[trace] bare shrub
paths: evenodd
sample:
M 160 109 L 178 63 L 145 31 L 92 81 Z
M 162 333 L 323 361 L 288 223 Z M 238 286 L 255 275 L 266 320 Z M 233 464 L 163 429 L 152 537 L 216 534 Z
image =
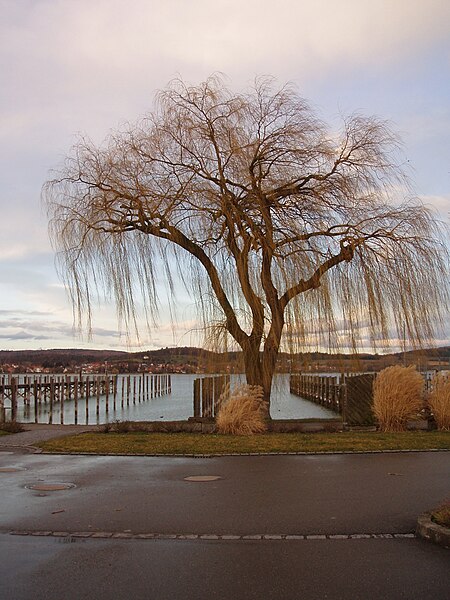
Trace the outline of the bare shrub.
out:
M 133 430 L 133 425 L 131 421 L 121 421 L 117 420 L 113 425 L 113 426 L 112 430 L 117 433 L 127 433 Z
M 432 390 L 428 397 L 428 403 L 437 425 L 438 429 L 445 430 L 450 430 L 450 373 L 436 373 L 432 381 Z
M 219 400 L 220 409 L 216 421 L 217 431 L 223 434 L 250 435 L 263 432 L 267 430 L 267 425 L 265 417 L 267 413 L 267 403 L 263 401 L 263 388 L 260 386 L 253 386 L 244 384 L 236 387 L 231 392 L 229 384 L 222 394 Z
M 412 365 L 408 367 L 396 366 L 388 367 L 380 372 L 374 382 L 374 402 L 373 411 L 382 431 L 402 431 L 406 429 L 407 420 L 416 416 L 423 407 L 423 395 L 424 381 L 420 373 Z
M 22 424 L 15 421 L 9 421 L 1 424 L 0 427 L 1 430 L 10 433 L 18 433 L 23 432 L 26 430 L 25 429 L 22 425 Z

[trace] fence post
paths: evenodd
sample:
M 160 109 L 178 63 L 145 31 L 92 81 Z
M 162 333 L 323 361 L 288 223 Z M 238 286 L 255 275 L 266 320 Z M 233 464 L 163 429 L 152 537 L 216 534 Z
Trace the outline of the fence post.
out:
M 73 390 L 74 396 L 74 424 L 77 425 L 78 423 L 78 377 L 74 376 L 74 386 Z
M 5 397 L 4 389 L 5 387 L 5 378 L 6 377 L 2 376 L 1 386 L 0 399 L 0 423 L 4 423 L 5 421 L 4 397 Z
M 113 387 L 113 408 L 114 412 L 116 411 L 117 395 L 118 388 L 117 383 L 118 375 L 116 374 L 117 375 L 113 375 L 113 381 L 112 379 Z
M 347 418 L 347 385 L 346 383 L 342 383 L 339 388 L 339 411 L 342 417 L 343 424 L 345 425 Z
M 15 422 L 17 418 L 17 381 L 16 377 L 11 377 L 11 422 Z
M 194 418 L 198 418 L 201 417 L 200 403 L 201 387 L 201 379 L 199 378 L 194 380 L 193 397 L 193 404 Z
M 35 376 L 33 383 L 33 394 L 35 419 L 35 423 L 38 423 L 38 385 L 36 377 Z
M 60 424 L 64 424 L 64 410 L 65 390 L 65 381 L 63 381 L 67 378 L 62 378 L 59 384 L 60 388 Z
M 55 385 L 54 378 L 50 376 L 50 388 L 49 409 L 49 424 L 53 424 L 53 405 L 55 398 Z

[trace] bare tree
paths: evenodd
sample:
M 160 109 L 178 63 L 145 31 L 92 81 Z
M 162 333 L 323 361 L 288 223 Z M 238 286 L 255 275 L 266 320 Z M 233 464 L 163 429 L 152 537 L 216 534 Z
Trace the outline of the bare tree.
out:
M 434 329 L 447 305 L 447 256 L 442 232 L 432 214 L 421 204 L 405 197 L 406 183 L 397 139 L 385 121 L 354 115 L 344 120 L 341 133 L 330 132 L 290 85 L 275 90 L 271 79 L 258 80 L 250 93 L 232 95 L 218 76 L 192 88 L 178 79 L 158 95 L 155 111 L 137 124 L 110 136 L 101 148 L 81 138 L 54 179 L 43 187 L 49 210 L 51 232 L 78 318 L 90 317 L 93 290 L 101 288 L 114 295 L 120 317 L 129 328 L 136 324 L 134 295 L 138 284 L 144 297 L 149 321 L 157 318 L 158 301 L 155 280 L 157 265 L 165 265 L 169 284 L 174 263 L 186 286 L 195 295 L 204 323 L 213 329 L 215 339 L 231 337 L 242 348 L 248 384 L 262 384 L 267 401 L 283 334 L 287 343 L 313 343 L 320 347 L 357 349 L 368 335 L 373 347 L 384 347 L 391 336 L 406 337 L 415 345 L 433 338 Z

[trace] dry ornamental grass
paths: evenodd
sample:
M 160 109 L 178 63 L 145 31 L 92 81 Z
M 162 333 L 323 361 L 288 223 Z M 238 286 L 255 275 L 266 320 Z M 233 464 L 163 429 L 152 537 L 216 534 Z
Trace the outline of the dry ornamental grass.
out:
M 222 395 L 219 401 L 221 407 L 216 420 L 217 430 L 221 434 L 250 435 L 266 431 L 267 427 L 265 418 L 266 410 L 265 411 L 266 404 L 263 400 L 263 391 L 261 386 L 252 386 L 244 384 L 236 387 L 231 393 L 229 385 Z
M 432 390 L 428 398 L 428 403 L 437 425 L 438 429 L 445 430 L 450 430 L 450 374 L 448 373 L 436 373 L 432 381 Z
M 424 383 L 422 375 L 418 373 L 414 366 L 405 367 L 399 366 L 393 366 L 380 371 L 374 383 L 374 402 L 373 411 L 382 431 L 402 431 L 406 429 L 407 420 L 416 417 L 423 407 L 423 393 Z

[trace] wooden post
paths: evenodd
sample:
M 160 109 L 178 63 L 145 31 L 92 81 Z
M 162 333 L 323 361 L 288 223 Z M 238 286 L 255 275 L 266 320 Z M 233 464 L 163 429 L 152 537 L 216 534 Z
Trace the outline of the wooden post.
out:
M 78 423 L 78 379 L 75 375 L 74 380 L 74 385 L 73 389 L 74 399 L 74 424 L 77 425 Z
M 17 381 L 16 377 L 11 377 L 11 388 L 10 386 L 11 392 L 11 420 L 12 422 L 16 422 L 17 418 L 17 412 L 18 408 L 17 403 Z
M 339 405 L 340 410 L 339 411 L 342 416 L 342 419 L 343 423 L 346 423 L 347 417 L 347 384 L 343 382 L 340 386 L 339 393 Z
M 136 404 L 136 375 L 133 375 L 133 404 Z
M 90 424 L 89 423 L 89 402 L 86 394 L 85 396 L 85 413 L 86 425 Z M 82 398 L 83 392 L 83 384 L 82 377 L 80 374 L 80 394 Z
M 50 377 L 50 381 L 49 408 L 49 424 L 53 424 L 53 405 L 55 398 L 55 382 L 53 377 Z
M 101 391 L 101 384 L 100 377 L 98 374 L 95 379 L 96 387 L 96 412 L 97 422 L 99 418 L 100 397 Z
M 38 387 L 38 403 L 39 409 L 42 402 L 42 376 L 39 376 Z
M 38 423 L 38 385 L 37 380 L 38 379 L 34 378 L 33 385 L 33 390 L 34 410 L 34 419 L 35 423 Z
M 202 417 L 212 417 L 211 410 L 211 388 L 210 384 L 211 382 L 211 378 L 204 378 L 202 381 L 202 392 L 201 396 L 202 400 Z
M 213 383 L 213 413 L 216 417 L 219 410 L 219 406 L 218 403 L 222 390 L 224 386 L 224 382 L 225 378 L 223 376 L 219 376 L 214 378 Z
M 24 405 L 28 405 L 30 400 L 29 395 L 30 392 L 29 387 L 29 377 L 25 375 L 23 385 L 24 383 L 23 391 Z
M 142 390 L 142 376 L 138 376 L 138 400 L 139 404 L 141 402 Z
M 0 423 L 3 423 L 5 420 L 4 399 L 5 397 L 5 378 L 3 375 L 1 381 L 0 403 Z
M 113 378 L 113 406 L 114 412 L 116 411 L 116 407 L 117 391 L 117 383 L 118 375 L 114 375 Z
M 198 418 L 201 417 L 200 403 L 201 387 L 201 379 L 195 379 L 194 381 L 193 394 L 193 406 L 194 418 Z
M 64 377 L 60 382 L 60 424 L 64 424 L 64 410 L 65 390 L 65 386 Z
M 124 406 L 124 400 L 125 382 L 125 378 L 122 374 L 121 379 L 121 407 L 123 410 Z
M 131 377 L 128 373 L 127 380 L 127 392 L 126 396 L 127 400 L 127 406 L 129 406 L 130 402 L 130 391 L 131 381 Z
M 109 375 L 105 374 L 105 411 L 107 416 L 109 413 L 109 400 L 110 386 L 110 382 Z

